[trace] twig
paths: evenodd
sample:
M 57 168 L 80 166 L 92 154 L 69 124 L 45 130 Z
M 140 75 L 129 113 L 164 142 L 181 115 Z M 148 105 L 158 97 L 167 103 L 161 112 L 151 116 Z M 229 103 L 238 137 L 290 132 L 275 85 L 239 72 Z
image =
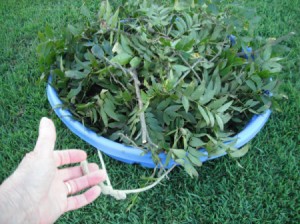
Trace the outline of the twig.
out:
M 188 72 L 185 72 L 183 76 L 181 76 L 181 78 L 175 83 L 174 88 L 190 73 L 190 71 L 186 71 Z M 203 62 L 205 61 L 201 58 L 202 59 L 197 60 L 191 67 L 193 70 L 194 68 L 198 63 Z
M 157 164 L 154 168 L 153 172 L 150 177 L 153 178 L 154 178 L 158 167 Z
M 141 132 L 140 131 L 134 139 L 135 140 L 136 140 L 141 136 Z
M 217 54 L 208 62 L 211 63 L 216 59 L 216 58 L 220 56 L 223 51 L 223 48 L 226 42 L 227 37 L 223 42 L 221 47 Z
M 161 160 L 159 161 L 160 169 L 158 173 L 159 178 L 161 176 L 163 172 L 167 172 L 167 170 L 166 170 L 164 165 L 162 164 Z M 168 175 L 167 177 L 166 175 L 166 179 L 169 179 Z
M 120 64 L 112 62 L 107 58 L 103 56 L 103 58 L 106 62 L 114 67 L 121 69 L 123 72 L 124 73 L 126 74 L 127 73 L 128 75 L 129 71 L 125 68 L 120 65 Z
M 139 148 L 137 144 L 131 139 L 127 136 L 122 133 L 118 133 L 119 137 L 120 135 L 121 137 L 126 139 L 132 144 L 136 147 Z
M 178 55 L 181 59 L 190 69 L 198 79 L 198 81 L 202 82 L 201 81 L 201 79 L 192 66 L 183 58 L 181 54 L 177 53 L 175 54 Z
M 143 103 L 141 97 L 140 85 L 140 81 L 139 81 L 135 70 L 129 70 L 129 73 L 132 77 L 133 78 L 136 92 L 137 100 L 138 100 L 138 104 L 140 112 L 140 120 L 141 126 L 142 138 L 142 142 L 143 144 L 147 143 L 149 138 L 148 139 L 148 134 L 147 127 L 145 119 L 145 114 L 143 110 Z
M 140 85 L 140 81 L 139 81 L 135 70 L 132 70 L 124 68 L 124 67 L 117 63 L 111 62 L 108 58 L 104 57 L 103 57 L 106 62 L 111 65 L 122 70 L 124 74 L 129 74 L 132 78 L 134 82 L 136 93 L 136 95 L 140 112 L 140 119 L 142 135 L 142 142 L 143 144 L 147 143 L 150 139 L 148 134 L 147 127 L 145 119 L 145 114 L 143 110 L 143 103 L 141 97 Z
M 116 78 L 113 73 L 109 71 L 111 76 L 112 76 L 113 80 L 118 84 L 120 84 L 123 89 L 128 92 L 130 91 L 122 84 L 124 83 L 122 83 L 118 80 Z

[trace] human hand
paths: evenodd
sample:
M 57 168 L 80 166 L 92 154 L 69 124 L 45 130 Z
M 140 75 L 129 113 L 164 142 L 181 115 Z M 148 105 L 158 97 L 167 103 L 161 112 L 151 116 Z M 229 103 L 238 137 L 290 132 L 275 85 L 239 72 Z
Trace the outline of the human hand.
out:
M 94 201 L 100 195 L 101 189 L 96 184 L 105 180 L 106 174 L 95 164 L 89 164 L 90 174 L 84 176 L 79 166 L 64 168 L 58 168 L 61 166 L 80 162 L 85 160 L 87 156 L 85 152 L 81 150 L 66 150 L 54 151 L 56 136 L 55 126 L 52 121 L 46 118 L 42 118 L 39 129 L 39 136 L 34 150 L 26 155 L 16 170 L 0 187 L 0 223 L 54 223 L 63 213 L 80 208 Z M 84 193 L 77 195 L 73 195 L 87 188 L 91 188 Z

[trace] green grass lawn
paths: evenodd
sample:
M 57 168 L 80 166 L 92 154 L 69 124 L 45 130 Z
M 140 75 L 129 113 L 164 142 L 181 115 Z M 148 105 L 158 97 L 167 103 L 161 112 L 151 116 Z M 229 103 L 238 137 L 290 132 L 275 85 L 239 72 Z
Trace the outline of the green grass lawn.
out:
M 238 162 L 245 168 L 240 168 L 235 161 L 227 157 L 208 162 L 199 170 L 200 175 L 199 179 L 192 179 L 179 167 L 170 175 L 170 179 L 152 190 L 139 194 L 129 212 L 127 208 L 131 205 L 133 197 L 123 201 L 117 201 L 103 195 L 94 203 L 80 210 L 65 214 L 57 223 L 247 223 L 300 223 L 300 180 L 299 176 L 300 134 L 300 0 L 239 0 L 246 6 L 256 8 L 262 18 L 258 34 L 270 37 L 279 37 L 291 31 L 299 32 L 285 44 L 292 48 L 284 60 L 285 67 L 282 76 L 284 81 L 282 87 L 290 99 L 281 103 L 283 113 L 273 113 L 265 128 L 252 142 L 252 150 Z M 35 52 L 38 30 L 44 30 L 46 23 L 58 30 L 78 17 L 81 0 L 66 1 L 40 0 L 0 0 L 0 159 L 0 183 L 11 174 L 26 153 L 34 148 L 39 120 L 43 115 L 53 119 L 57 127 L 58 137 L 57 148 L 82 148 L 88 152 L 89 160 L 98 162 L 95 149 L 74 136 L 53 113 L 45 95 L 45 84 L 38 84 L 39 74 L 37 59 Z M 127 165 L 105 157 L 113 185 L 120 189 L 136 188 L 142 184 L 141 176 L 149 176 L 152 171 L 135 165 Z M 99 1 L 93 0 L 86 0 L 86 5 L 95 10 Z

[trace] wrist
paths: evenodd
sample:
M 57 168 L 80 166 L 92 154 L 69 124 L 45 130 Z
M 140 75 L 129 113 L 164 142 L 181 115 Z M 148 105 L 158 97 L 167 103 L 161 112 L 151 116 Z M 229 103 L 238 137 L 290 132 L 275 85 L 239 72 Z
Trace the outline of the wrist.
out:
M 36 217 L 31 215 L 33 215 L 32 206 L 28 204 L 26 207 L 26 197 L 28 197 L 28 195 L 22 193 L 18 187 L 18 183 L 14 181 L 14 175 L 11 175 L 9 178 L 4 181 L 0 187 L 0 223 L 12 223 L 16 224 L 21 223 L 38 223 L 32 218 Z

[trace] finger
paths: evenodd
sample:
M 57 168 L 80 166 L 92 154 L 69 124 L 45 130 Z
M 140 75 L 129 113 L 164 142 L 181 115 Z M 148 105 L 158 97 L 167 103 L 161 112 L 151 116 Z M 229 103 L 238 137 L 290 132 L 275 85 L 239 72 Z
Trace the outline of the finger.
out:
M 55 143 L 56 139 L 56 132 L 55 127 L 52 121 L 49 119 L 45 117 L 43 117 L 40 122 L 39 130 L 39 134 L 35 147 L 34 151 L 44 153 L 42 154 L 46 154 L 46 155 L 54 150 Z
M 61 169 L 59 171 L 59 175 L 62 177 L 63 181 L 66 181 L 80 177 L 84 175 L 80 166 L 75 166 L 77 167 L 73 167 Z M 95 163 L 91 163 L 87 165 L 89 166 L 88 167 L 91 173 L 92 172 L 99 170 L 99 168 L 97 164 Z
M 56 163 L 57 166 L 68 165 L 68 164 L 77 163 L 86 160 L 87 156 L 86 152 L 85 152 L 82 150 L 72 149 L 68 149 L 70 150 L 64 150 L 56 151 L 54 152 L 54 156 Z
M 82 176 L 78 178 L 67 181 L 71 187 L 71 192 L 67 192 L 70 194 L 75 194 L 89 187 L 91 187 L 97 184 L 106 179 L 106 175 L 105 171 L 101 170 L 99 170 L 88 174 L 89 175 Z
M 93 187 L 85 192 L 85 193 L 75 196 L 70 197 L 67 199 L 67 203 L 66 212 L 78 209 L 94 201 L 99 196 L 101 192 L 101 188 L 99 186 L 95 186 Z

